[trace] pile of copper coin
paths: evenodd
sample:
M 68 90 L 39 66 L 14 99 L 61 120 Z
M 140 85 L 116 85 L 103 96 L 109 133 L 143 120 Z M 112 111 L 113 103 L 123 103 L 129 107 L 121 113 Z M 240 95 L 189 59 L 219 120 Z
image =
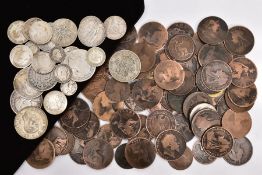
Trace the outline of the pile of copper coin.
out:
M 200 22 L 196 34 L 191 26 L 182 22 L 175 23 L 166 28 L 158 22 L 150 22 L 143 25 L 137 33 L 135 27 L 125 35 L 118 46 L 116 53 L 112 55 L 108 63 L 99 69 L 79 96 L 59 120 L 60 127 L 54 127 L 39 146 L 27 160 L 30 165 L 37 168 L 47 167 L 53 160 L 55 155 L 69 154 L 72 160 L 79 164 L 85 164 L 94 169 L 101 169 L 107 167 L 114 159 L 119 166 L 125 169 L 136 168 L 141 169 L 151 165 L 157 155 L 167 161 L 172 168 L 179 170 L 184 170 L 192 164 L 193 159 L 202 164 L 209 164 L 220 158 L 233 165 L 242 165 L 249 161 L 253 152 L 252 144 L 246 136 L 251 129 L 252 121 L 248 112 L 255 103 L 257 92 L 255 82 L 257 75 L 257 70 L 253 62 L 245 56 L 252 50 L 254 43 L 254 36 L 247 28 L 240 26 L 229 28 L 223 19 L 211 15 Z M 50 157 L 46 156 L 43 162 L 39 153 L 40 146 L 49 148 Z M 195 135 L 197 140 L 191 149 L 186 145 Z

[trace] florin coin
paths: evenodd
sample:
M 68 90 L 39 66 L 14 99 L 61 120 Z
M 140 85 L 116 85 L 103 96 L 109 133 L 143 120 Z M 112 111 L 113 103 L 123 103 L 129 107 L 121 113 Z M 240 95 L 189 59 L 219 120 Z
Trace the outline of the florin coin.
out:
M 63 83 L 60 85 L 60 89 L 62 93 L 63 92 L 66 96 L 72 96 L 77 91 L 78 87 L 77 83 L 74 81 L 71 80 L 65 83 Z
M 122 18 L 119 16 L 109 16 L 104 22 L 104 24 L 106 32 L 106 37 L 112 40 L 116 40 L 121 38 L 125 35 L 127 28 L 126 23 L 123 18 Z
M 65 58 L 66 55 L 64 49 L 61 47 L 55 46 L 54 49 L 53 47 L 49 53 L 50 58 L 55 62 L 57 63 L 61 63 Z
M 24 27 L 25 22 L 24 21 L 18 20 L 19 21 L 15 21 L 10 24 L 7 30 L 7 35 L 10 41 L 16 44 L 22 44 L 26 42 L 27 42 L 27 38 L 25 37 L 23 33 Z
M 68 83 L 66 82 L 70 81 L 70 79 L 72 75 L 72 71 L 70 67 L 68 65 L 64 64 L 59 64 L 55 66 L 54 72 L 54 76 L 59 83 Z
M 97 139 L 98 138 L 102 139 L 106 141 L 114 148 L 115 148 L 121 143 L 122 139 L 116 135 L 114 133 L 111 128 L 110 124 L 106 124 L 102 126 L 101 126 L 97 135 Z
M 60 114 L 66 109 L 67 105 L 67 99 L 65 95 L 62 92 L 54 90 L 46 94 L 43 101 L 43 105 L 45 110 L 49 113 L 53 115 L 57 115 Z
M 11 51 L 9 56 L 11 64 L 17 68 L 24 68 L 30 65 L 32 61 L 33 55 L 33 54 L 31 50 L 28 46 L 24 45 L 16 45 Z
M 54 69 L 55 65 L 55 62 L 50 58 L 49 53 L 41 51 L 34 54 L 32 62 L 32 67 L 37 73 L 42 74 L 46 74 L 50 72 Z
M 124 144 L 122 144 L 119 146 L 117 148 L 115 152 L 115 160 L 118 165 L 122 168 L 126 169 L 130 169 L 133 168 L 127 161 L 125 156 L 125 152 L 126 144 L 125 142 Z
M 99 47 L 93 47 L 89 49 L 86 54 L 87 54 L 86 59 L 86 60 L 88 63 L 89 64 L 92 66 L 96 67 L 100 66 L 104 63 L 106 59 L 106 55 L 104 51 L 104 50 Z
M 37 44 L 44 44 L 50 41 L 52 37 L 53 33 L 52 26 L 51 28 L 50 24 L 44 21 L 34 21 L 31 25 L 28 32 L 29 32 L 29 34 L 30 40 Z

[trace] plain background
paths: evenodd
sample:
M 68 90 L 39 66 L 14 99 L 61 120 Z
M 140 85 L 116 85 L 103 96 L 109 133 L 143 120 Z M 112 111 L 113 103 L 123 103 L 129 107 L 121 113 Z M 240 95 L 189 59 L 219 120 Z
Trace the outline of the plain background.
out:
M 182 0 L 145 0 L 145 12 L 136 25 L 138 29 L 145 23 L 151 21 L 158 21 L 167 27 L 174 22 L 185 22 L 191 25 L 196 32 L 197 24 L 205 17 L 210 16 L 217 16 L 223 18 L 227 23 L 229 27 L 237 25 L 241 25 L 245 26 L 251 30 L 255 37 L 255 45 L 252 51 L 246 56 L 249 58 L 256 64 L 258 71 L 258 77 L 256 83 L 258 90 L 258 97 L 256 102 L 250 113 L 252 117 L 253 123 L 252 129 L 247 136 L 251 141 L 253 145 L 253 155 L 251 160 L 246 164 L 242 166 L 233 166 L 228 164 L 222 159 L 218 159 L 213 163 L 209 165 L 204 165 L 200 164 L 194 160 L 192 165 L 187 170 L 179 171 L 171 168 L 166 161 L 157 156 L 153 164 L 149 167 L 145 169 L 134 169 L 128 170 L 122 169 L 113 161 L 110 166 L 102 170 L 94 170 L 84 165 L 79 165 L 73 162 L 68 155 L 64 156 L 56 157 L 52 165 L 45 169 L 39 170 L 33 169 L 25 162 L 16 173 L 18 175 L 53 175 L 57 174 L 70 175 L 74 174 L 79 175 L 91 174 L 104 175 L 112 174 L 117 175 L 124 175 L 122 174 L 135 175 L 141 174 L 144 175 L 156 175 L 163 174 L 167 175 L 176 174 L 178 175 L 183 174 L 191 175 L 192 174 L 211 175 L 222 174 L 224 175 L 229 174 L 248 175 L 246 174 L 258 175 L 262 173 L 262 150 L 262 117 L 260 116 L 262 109 L 261 89 L 262 85 L 262 73 L 260 72 L 262 65 L 262 55 L 261 51 L 262 45 L 262 26 L 261 19 L 262 1 L 258 0 L 252 0 L 248 1 L 244 0 Z M 194 138 L 188 145 L 191 149 L 195 140 Z

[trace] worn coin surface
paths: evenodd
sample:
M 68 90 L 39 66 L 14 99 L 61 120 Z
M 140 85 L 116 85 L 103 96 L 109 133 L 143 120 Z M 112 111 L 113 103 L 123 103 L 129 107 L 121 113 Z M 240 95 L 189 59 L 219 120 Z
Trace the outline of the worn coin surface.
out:
M 37 73 L 42 74 L 46 74 L 50 72 L 54 69 L 55 65 L 55 62 L 50 58 L 49 53 L 41 51 L 34 54 L 32 61 L 32 67 Z
M 102 139 L 106 141 L 114 148 L 115 148 L 121 143 L 122 139 L 116 135 L 114 133 L 111 128 L 110 124 L 106 124 L 102 126 L 101 126 L 97 135 L 97 139 L 98 138 Z
M 85 141 L 81 140 L 77 138 L 75 138 L 74 146 L 72 150 L 69 154 L 71 159 L 78 164 L 84 165 L 85 163 L 83 156 L 83 152 L 85 144 Z
M 17 68 L 24 68 L 30 65 L 32 61 L 33 57 L 33 54 L 31 50 L 28 46 L 24 45 L 16 45 L 11 51 L 9 57 L 11 64 Z
M 171 38 L 176 35 L 188 35 L 192 37 L 193 37 L 194 33 L 194 31 L 192 27 L 188 24 L 183 22 L 177 22 L 172 24 L 167 28 L 168 34 L 168 38 Z
M 59 64 L 55 66 L 54 71 L 54 76 L 59 83 L 65 83 L 69 81 L 70 81 L 71 75 L 72 77 L 72 72 L 71 68 L 68 65 L 64 64 Z
M 127 161 L 125 155 L 125 149 L 127 144 L 125 143 L 123 144 L 122 144 L 119 146 L 117 148 L 115 152 L 115 160 L 118 165 L 122 168 L 126 169 L 130 169 L 133 168 Z
M 112 40 L 116 40 L 121 38 L 125 35 L 127 28 L 127 26 L 125 20 L 119 16 L 109 16 L 104 22 L 104 24 L 106 32 L 106 37 Z
M 185 151 L 182 156 L 175 160 L 168 161 L 169 165 L 175 169 L 178 170 L 184 170 L 186 169 L 192 164 L 193 160 L 193 155 L 191 150 L 189 150 L 191 149 L 187 147 Z
M 33 18 L 29 18 L 29 19 L 25 21 L 23 29 L 23 31 L 22 31 L 25 38 L 27 38 L 29 40 L 30 39 L 29 34 L 29 30 L 32 24 L 37 21 L 41 21 L 43 20 L 37 17 L 31 17 Z
M 56 46 L 54 47 L 53 47 L 49 53 L 50 58 L 55 62 L 57 63 L 61 63 L 65 58 L 66 54 L 63 48 L 61 47 Z
M 46 94 L 43 101 L 43 105 L 45 110 L 49 113 L 53 115 L 57 115 L 60 114 L 66 109 L 67 105 L 67 99 L 65 95 L 62 92 L 54 90 Z
M 208 154 L 204 151 L 202 145 L 201 147 L 201 143 L 198 139 L 194 144 L 192 150 L 193 156 L 196 161 L 202 164 L 209 164 L 215 161 L 216 159 L 217 158 Z
M 26 43 L 24 44 L 29 47 L 34 55 L 35 54 L 39 51 L 39 49 L 38 45 L 32 42 L 33 41 L 29 41 Z
M 192 73 L 196 74 L 196 73 L 200 66 L 198 60 L 197 61 L 197 56 L 193 55 L 195 56 L 192 56 L 192 58 L 185 62 L 180 62 L 180 64 L 181 64 L 183 68 L 190 70 Z
M 22 44 L 26 42 L 27 42 L 28 39 L 25 37 L 23 33 L 24 27 L 25 22 L 20 20 L 16 21 L 15 21 L 10 24 L 7 30 L 7 35 L 10 41 L 14 43 L 15 44 Z
M 216 108 L 212 105 L 208 103 L 200 103 L 198 104 L 194 107 L 192 109 L 189 115 L 189 119 L 191 122 L 193 118 L 196 113 L 202 110 L 206 109 L 211 110 L 216 112 Z M 220 116 L 222 116 L 221 114 Z
M 102 65 L 102 63 L 103 65 L 106 59 L 106 55 L 103 49 L 99 47 L 93 47 L 91 48 L 87 51 L 86 61 L 88 62 L 88 65 L 89 63 L 92 67 L 93 66 L 97 67 Z
M 127 83 L 116 81 L 116 80 L 112 78 L 108 80 L 105 86 L 105 92 L 107 96 L 110 100 L 114 102 L 118 102 L 126 100 L 130 95 L 131 91 L 130 89 L 130 85 Z
M 61 93 L 62 91 L 66 96 L 70 96 L 74 94 L 75 94 L 76 90 L 77 92 L 78 87 L 77 83 L 74 81 L 71 80 L 65 83 L 62 83 L 60 86 Z
M 53 33 L 53 30 L 50 24 L 44 21 L 40 21 L 42 20 L 38 21 L 34 21 L 29 28 L 28 34 L 29 33 L 30 40 L 37 44 L 44 44 L 50 41 L 52 37 Z

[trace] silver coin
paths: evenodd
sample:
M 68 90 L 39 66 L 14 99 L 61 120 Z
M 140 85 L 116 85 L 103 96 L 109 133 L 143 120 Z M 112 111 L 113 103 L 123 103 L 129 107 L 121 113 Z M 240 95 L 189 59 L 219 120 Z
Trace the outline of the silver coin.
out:
M 75 46 L 69 46 L 65 48 L 64 49 L 65 54 L 66 53 L 70 52 L 74 50 L 77 50 L 79 48 Z
M 79 25 L 78 32 L 78 37 L 81 43 L 86 46 L 89 47 L 94 47 L 100 45 L 104 40 L 106 36 L 105 29 L 104 25 L 100 19 L 94 16 L 88 16 L 84 18 L 83 18 L 80 23 Z
M 53 33 L 52 26 L 51 28 L 50 24 L 44 21 L 36 21 L 32 23 L 29 29 L 29 34 L 30 40 L 37 44 L 44 44 L 50 41 L 52 37 Z
M 51 91 L 45 95 L 43 102 L 44 109 L 50 114 L 55 115 L 61 114 L 66 108 L 67 106 L 67 99 L 65 95 L 62 92 L 58 91 Z
M 39 47 L 34 43 L 32 41 L 28 41 L 25 45 L 29 47 L 31 50 L 33 54 L 35 54 L 39 51 Z
M 27 42 L 28 39 L 24 36 L 23 32 L 24 28 L 24 23 L 25 25 L 24 21 L 23 21 L 17 20 L 19 21 L 15 21 L 10 24 L 7 31 L 7 35 L 10 41 L 16 44 L 22 44 L 26 42 Z
M 43 20 L 37 17 L 31 17 L 33 18 L 29 18 L 29 19 L 25 21 L 23 30 L 23 34 L 25 37 L 26 38 L 29 40 L 30 39 L 29 34 L 29 30 L 32 24 L 37 21 L 39 21 Z
M 127 28 L 127 27 L 126 23 L 124 19 L 118 16 L 110 16 L 105 20 L 104 25 L 106 30 L 106 34 L 107 38 L 111 39 L 112 40 L 116 40 L 121 38 L 125 35 Z
M 50 53 L 49 52 L 56 46 L 55 43 L 54 43 L 51 41 L 47 42 L 49 43 L 43 44 L 39 44 L 38 46 L 42 51 Z
M 29 69 L 28 67 L 21 70 L 16 74 L 13 82 L 13 86 L 16 91 L 22 96 L 28 99 L 30 99 L 38 97 L 42 94 L 42 92 L 38 90 L 29 83 L 28 78 Z
M 86 61 L 92 66 L 93 66 L 97 67 L 102 65 L 105 61 L 106 59 L 106 55 L 104 51 L 104 50 L 99 47 L 94 47 L 90 48 L 87 52 L 87 57 Z
M 109 61 L 109 71 L 113 78 L 121 82 L 129 82 L 133 80 L 139 75 L 141 68 L 141 63 L 139 57 L 133 52 L 129 50 L 121 50 L 116 52 L 111 56 L 111 57 Z
M 55 62 L 50 58 L 49 53 L 40 51 L 41 52 L 36 53 L 33 57 L 32 64 L 32 68 L 38 73 L 42 74 L 46 74 L 50 72 L 54 69 L 55 65 Z
M 44 134 L 47 128 L 48 124 L 48 120 L 46 115 L 42 109 L 35 107 L 26 107 L 16 114 L 14 121 L 14 126 L 17 133 L 22 137 L 26 139 L 34 139 L 38 138 Z
M 70 81 L 66 83 L 62 83 L 60 86 L 60 90 L 67 96 L 71 96 L 71 95 L 75 94 L 75 91 L 76 93 L 78 87 L 76 82 L 71 80 Z
M 49 54 L 50 57 L 54 62 L 59 63 L 60 63 L 64 60 L 65 56 L 65 52 L 63 48 L 61 47 L 55 46 L 57 47 L 52 48 L 52 49 Z
M 65 83 L 69 81 L 72 75 L 72 71 L 70 67 L 68 65 L 64 64 L 60 64 L 56 65 L 56 66 L 54 70 L 54 75 L 56 79 L 59 83 Z
M 31 86 L 32 86 L 38 90 L 39 91 L 46 91 L 51 89 L 56 85 L 57 81 L 54 75 L 54 71 L 49 72 L 51 73 L 44 74 L 40 74 L 35 71 L 31 66 L 29 69 L 28 76 L 28 80 Z
M 77 27 L 74 22 L 68 19 L 62 18 L 57 20 L 52 23 L 53 33 L 52 39 L 51 39 L 55 44 L 59 46 L 64 47 L 68 46 L 74 43 L 77 37 Z
M 42 95 L 41 95 L 38 97 L 31 99 L 27 99 L 22 96 L 14 90 L 11 95 L 10 98 L 10 103 L 11 109 L 12 109 L 14 113 L 18 113 L 20 111 L 24 108 L 29 106 L 33 106 L 36 107 L 41 108 L 43 100 Z
M 33 55 L 33 54 L 31 50 L 28 46 L 24 45 L 16 45 L 11 51 L 9 56 L 11 64 L 17 68 L 24 68 L 30 65 L 32 61 Z
M 206 103 L 201 103 L 197 105 L 191 110 L 189 117 L 190 121 L 192 121 L 192 119 L 197 112 L 204 109 L 210 109 L 214 111 L 216 111 L 215 107 L 213 105 Z
M 77 49 L 67 53 L 65 59 L 65 60 L 61 63 L 66 64 L 72 69 L 72 75 L 71 79 L 74 81 L 79 82 L 85 81 L 91 78 L 95 72 L 96 68 L 96 67 L 89 65 L 86 60 L 87 56 L 87 51 L 82 49 Z

